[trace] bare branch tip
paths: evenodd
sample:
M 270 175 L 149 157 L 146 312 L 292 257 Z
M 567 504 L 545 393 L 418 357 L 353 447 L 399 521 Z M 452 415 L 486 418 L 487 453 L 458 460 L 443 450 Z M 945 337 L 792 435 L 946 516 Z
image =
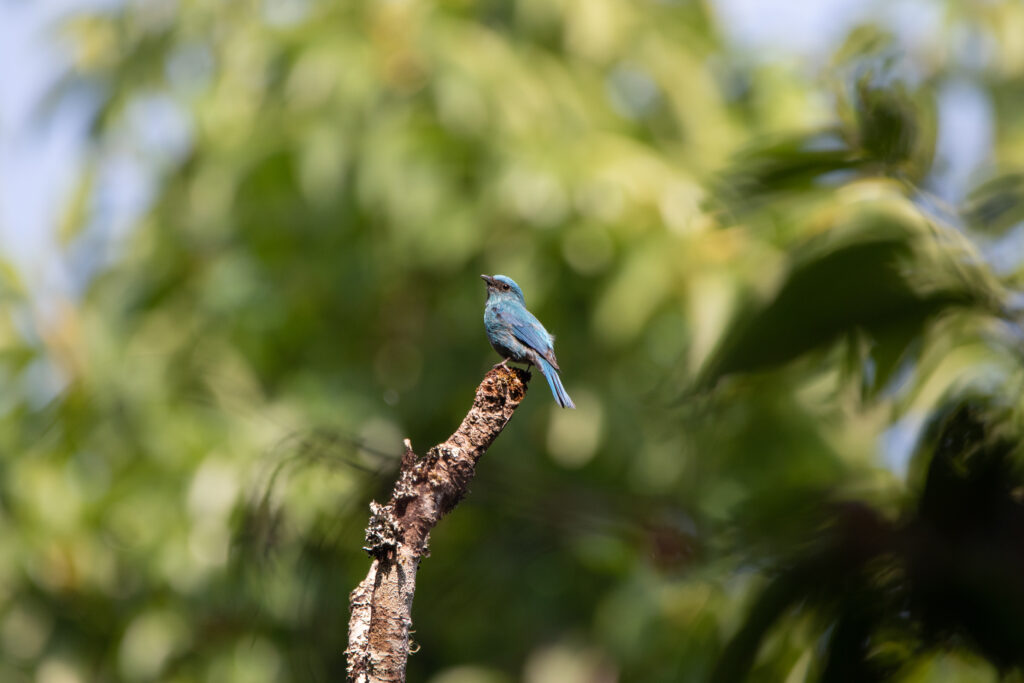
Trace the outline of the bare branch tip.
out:
M 403 439 L 404 450 L 401 461 L 401 467 L 402 471 L 406 471 L 412 468 L 417 458 L 412 446 L 410 438 Z
M 364 548 L 373 559 L 368 575 L 350 595 L 349 647 L 346 651 L 349 681 L 404 680 L 407 657 L 420 648 L 411 639 L 411 610 L 419 561 L 429 554 L 428 535 L 443 515 L 452 510 L 466 494 L 477 462 L 500 433 L 525 395 L 531 375 L 527 370 L 502 366 L 489 371 L 477 389 L 473 405 L 456 432 L 447 441 L 430 448 L 421 459 L 414 453 L 410 438 L 404 439 L 401 470 L 387 505 L 371 502 Z

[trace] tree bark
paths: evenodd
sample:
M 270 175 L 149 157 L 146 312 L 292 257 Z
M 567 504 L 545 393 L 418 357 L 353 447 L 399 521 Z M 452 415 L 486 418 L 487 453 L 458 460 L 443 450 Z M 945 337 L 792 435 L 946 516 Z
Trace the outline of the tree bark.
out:
M 521 369 L 498 366 L 489 371 L 477 389 L 473 405 L 457 430 L 447 441 L 430 449 L 425 457 L 418 458 L 407 438 L 399 475 L 387 505 L 370 502 L 371 516 L 366 531 L 366 550 L 373 559 L 367 576 L 351 593 L 348 650 L 348 680 L 357 683 L 404 681 L 409 648 L 409 635 L 417 569 L 421 558 L 428 554 L 429 533 L 444 514 L 453 509 L 466 494 L 478 461 L 508 422 L 525 395 L 530 373 Z

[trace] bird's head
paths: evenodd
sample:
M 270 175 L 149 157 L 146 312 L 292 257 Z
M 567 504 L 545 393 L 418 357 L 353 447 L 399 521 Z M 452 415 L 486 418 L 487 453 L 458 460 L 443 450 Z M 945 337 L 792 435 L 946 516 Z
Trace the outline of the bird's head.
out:
M 521 290 L 515 281 L 508 277 L 500 274 L 495 276 L 481 275 L 487 286 L 488 296 L 495 296 L 504 298 L 517 299 L 524 303 L 524 297 Z

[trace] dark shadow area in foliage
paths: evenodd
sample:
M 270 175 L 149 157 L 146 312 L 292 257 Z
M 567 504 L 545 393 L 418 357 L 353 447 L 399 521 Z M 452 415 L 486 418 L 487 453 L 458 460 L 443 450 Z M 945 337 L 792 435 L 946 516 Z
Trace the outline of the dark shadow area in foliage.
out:
M 784 615 L 795 608 L 806 609 L 830 628 L 822 659 L 819 680 L 830 683 L 846 681 L 882 681 L 933 648 L 966 648 L 984 657 L 999 671 L 1024 668 L 1024 543 L 1024 474 L 1008 420 L 979 402 L 964 401 L 935 417 L 928 441 L 931 454 L 921 454 L 925 476 L 915 504 L 900 520 L 890 520 L 864 502 L 840 503 L 820 512 L 826 528 L 808 549 L 783 566 L 754 603 L 750 613 L 721 656 L 713 678 L 715 682 L 742 681 L 753 668 L 759 648 Z

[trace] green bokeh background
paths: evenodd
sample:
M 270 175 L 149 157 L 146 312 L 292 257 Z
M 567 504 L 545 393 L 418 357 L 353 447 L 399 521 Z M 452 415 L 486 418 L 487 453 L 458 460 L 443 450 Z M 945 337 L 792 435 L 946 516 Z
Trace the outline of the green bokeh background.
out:
M 369 566 L 361 545 L 370 499 L 386 497 L 405 436 L 422 452 L 454 431 L 494 355 L 483 336 L 481 272 L 510 274 L 551 332 L 576 411 L 559 411 L 538 376 L 512 422 L 481 463 L 471 494 L 436 530 L 418 582 L 409 680 L 435 683 L 705 681 L 765 585 L 829 522 L 820 501 L 857 500 L 893 520 L 912 507 L 921 482 L 883 447 L 897 436 L 912 439 L 935 411 L 959 395 L 980 395 L 1017 415 L 1023 369 L 1013 296 L 1024 262 L 1004 257 L 1024 210 L 1024 6 L 1014 0 L 944 2 L 938 33 L 910 51 L 878 25 L 859 25 L 824 64 L 761 60 L 725 40 L 707 5 L 696 1 L 559 0 L 225 3 L 182 0 L 76 15 L 61 26 L 75 57 L 61 89 L 98 97 L 91 155 L 61 226 L 62 249 L 90 275 L 80 297 L 41 308 L 13 267 L 4 266 L 0 314 L 0 679 L 7 681 L 342 681 L 349 594 Z M 993 160 L 962 201 L 935 197 L 936 91 L 960 78 L 982 89 L 993 105 Z M 820 680 L 834 613 L 797 600 L 759 645 L 751 681 Z M 89 251 L 103 209 L 96 188 L 106 160 L 127 148 L 157 181 L 151 206 L 109 255 Z M 996 667 L 971 639 L 911 637 L 892 681 L 997 681 Z M 155 111 L 171 112 L 185 135 L 172 145 Z

